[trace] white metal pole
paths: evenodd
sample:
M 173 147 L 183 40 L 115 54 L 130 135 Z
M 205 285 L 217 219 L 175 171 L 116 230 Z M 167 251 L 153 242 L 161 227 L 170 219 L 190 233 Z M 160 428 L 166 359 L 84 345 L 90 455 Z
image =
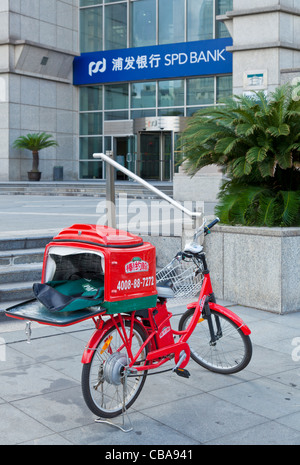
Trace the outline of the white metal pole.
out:
M 184 207 L 173 199 L 155 187 L 129 170 L 118 163 L 114 160 L 103 153 L 94 153 L 93 156 L 95 158 L 100 158 L 116 168 L 116 169 L 121 171 L 125 174 L 133 179 L 148 189 L 161 197 L 167 201 L 175 207 L 182 211 L 186 214 L 191 217 L 196 217 L 198 218 L 202 216 L 202 212 L 193 212 Z

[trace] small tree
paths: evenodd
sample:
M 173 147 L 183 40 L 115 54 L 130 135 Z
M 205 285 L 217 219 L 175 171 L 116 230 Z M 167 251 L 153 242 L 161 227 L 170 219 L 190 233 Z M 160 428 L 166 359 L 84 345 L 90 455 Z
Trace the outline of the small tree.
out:
M 45 148 L 54 146 L 58 146 L 58 143 L 52 138 L 53 136 L 44 132 L 40 133 L 36 133 L 28 134 L 25 136 L 21 136 L 14 141 L 13 147 L 21 149 L 26 149 L 32 151 L 33 159 L 32 164 L 32 168 L 31 172 L 35 173 L 39 172 L 39 151 Z
M 186 171 L 192 176 L 204 166 L 215 164 L 223 168 L 226 179 L 220 190 L 216 212 L 223 223 L 234 224 L 268 226 L 300 226 L 300 100 L 293 98 L 293 88 L 286 84 L 267 97 L 264 92 L 255 93 L 253 97 L 243 96 L 235 96 L 227 100 L 223 106 L 202 109 L 192 117 L 182 137 L 183 160 Z

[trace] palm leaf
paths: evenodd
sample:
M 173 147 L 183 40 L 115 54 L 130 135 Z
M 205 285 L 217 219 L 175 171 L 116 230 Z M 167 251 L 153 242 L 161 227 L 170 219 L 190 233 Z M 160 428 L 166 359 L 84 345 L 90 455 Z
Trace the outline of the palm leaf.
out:
M 300 217 L 299 219 L 300 211 L 300 191 L 279 191 L 283 201 L 283 207 L 281 215 L 282 226 L 291 226 L 296 224 L 300 224 Z
M 261 147 L 255 146 L 248 150 L 247 154 L 246 152 L 246 157 L 247 161 L 251 164 L 256 163 L 254 162 L 258 163 L 262 161 L 266 158 L 267 154 L 267 150 L 265 147 Z

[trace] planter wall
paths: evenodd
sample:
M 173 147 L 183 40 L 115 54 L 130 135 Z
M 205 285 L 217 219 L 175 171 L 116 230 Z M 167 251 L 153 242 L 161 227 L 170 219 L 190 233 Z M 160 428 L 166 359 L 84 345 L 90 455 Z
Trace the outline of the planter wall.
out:
M 300 228 L 269 228 L 222 226 L 215 226 L 212 233 L 206 237 L 204 244 L 213 285 L 216 297 L 243 305 L 281 314 L 291 312 L 300 311 L 300 287 L 299 283 L 300 269 Z

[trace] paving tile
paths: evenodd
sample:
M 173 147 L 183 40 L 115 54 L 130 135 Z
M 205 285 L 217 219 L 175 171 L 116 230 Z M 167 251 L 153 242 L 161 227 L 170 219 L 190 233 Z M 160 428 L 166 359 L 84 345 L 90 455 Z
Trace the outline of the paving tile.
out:
M 9 370 L 1 372 L 1 396 L 5 401 L 10 402 L 20 399 L 28 398 L 50 392 L 63 390 L 79 385 L 75 381 L 60 373 L 53 369 L 42 364 L 36 364 L 34 365 L 25 365 L 13 368 Z
M 204 443 L 229 433 L 237 433 L 241 429 L 259 424 L 266 420 L 259 415 L 253 414 L 244 408 L 239 407 L 217 398 L 209 394 L 205 393 L 182 399 L 176 402 L 167 402 L 163 405 L 151 408 L 141 410 L 142 413 L 166 426 L 170 427 L 179 432 L 182 431 L 189 437 L 200 443 Z
M 95 418 L 85 404 L 81 391 L 81 386 L 73 387 L 72 388 L 49 392 L 42 395 L 24 399 L 15 402 L 12 404 L 21 411 L 35 419 L 48 428 L 55 432 L 59 432 L 93 423 Z
M 0 445 L 13 445 L 21 443 L 25 441 L 33 440 L 51 434 L 51 430 L 44 426 L 39 422 L 22 412 L 17 408 L 9 404 L 0 404 Z
M 75 444 L 90 445 L 111 445 L 117 447 L 121 445 L 135 446 L 144 445 L 196 445 L 200 443 L 184 433 L 186 431 L 177 431 L 173 428 L 163 424 L 159 420 L 155 420 L 141 413 L 135 412 L 129 412 L 130 421 L 125 421 L 125 426 L 130 427 L 131 422 L 133 429 L 131 432 L 125 433 L 113 426 L 107 424 L 95 423 L 60 433 L 61 435 L 69 441 Z M 122 425 L 122 419 L 113 420 L 118 424 Z
M 260 378 L 244 384 L 220 389 L 213 392 L 213 395 L 228 402 L 246 409 L 251 412 L 261 415 L 268 419 L 274 420 L 293 412 L 298 411 L 300 412 L 300 395 L 299 390 L 270 379 L 264 378 Z
M 275 421 L 268 421 L 268 422 L 240 431 L 237 433 L 226 435 L 215 440 L 207 443 L 207 445 L 300 445 L 300 437 L 299 432 L 280 424 Z

